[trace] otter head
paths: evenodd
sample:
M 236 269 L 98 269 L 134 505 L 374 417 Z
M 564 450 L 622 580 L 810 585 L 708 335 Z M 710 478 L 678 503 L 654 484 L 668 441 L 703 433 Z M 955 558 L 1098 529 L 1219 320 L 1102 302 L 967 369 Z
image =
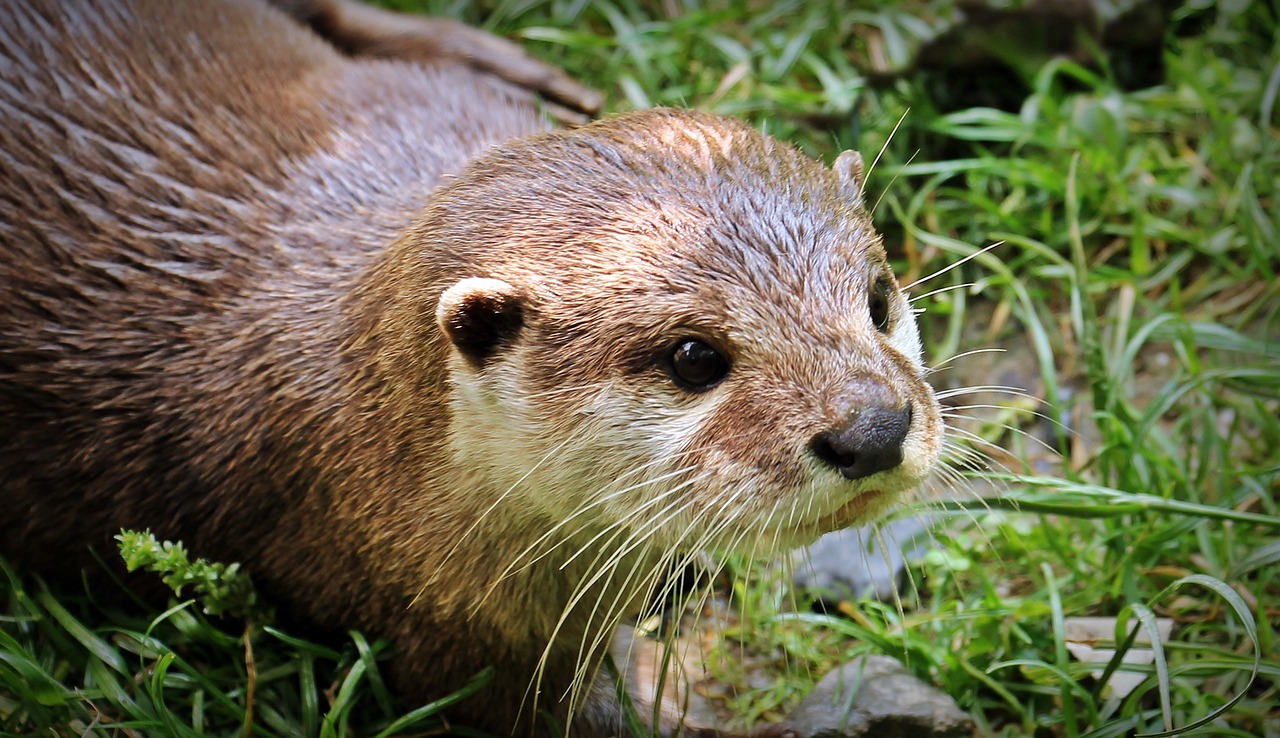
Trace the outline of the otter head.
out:
M 862 158 L 848 151 L 829 168 L 741 124 L 705 114 L 653 109 L 516 142 L 484 155 L 436 198 L 420 232 L 451 252 L 436 307 L 437 324 L 448 341 L 451 384 L 450 443 L 454 456 L 483 479 L 490 495 L 506 495 L 528 514 L 542 513 L 567 534 L 603 528 L 623 535 L 615 545 L 744 549 L 766 542 L 792 545 L 870 517 L 928 476 L 942 446 L 939 407 L 923 374 L 917 328 L 863 204 Z

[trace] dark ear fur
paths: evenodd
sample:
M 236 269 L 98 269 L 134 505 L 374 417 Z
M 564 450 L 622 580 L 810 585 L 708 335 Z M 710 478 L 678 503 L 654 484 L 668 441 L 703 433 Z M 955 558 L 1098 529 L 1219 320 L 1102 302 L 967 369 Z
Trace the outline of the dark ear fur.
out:
M 488 358 L 517 338 L 524 323 L 524 301 L 513 286 L 504 281 L 486 278 L 466 278 L 452 285 L 440 296 L 436 316 L 438 325 L 451 342 L 474 368 L 481 369 Z

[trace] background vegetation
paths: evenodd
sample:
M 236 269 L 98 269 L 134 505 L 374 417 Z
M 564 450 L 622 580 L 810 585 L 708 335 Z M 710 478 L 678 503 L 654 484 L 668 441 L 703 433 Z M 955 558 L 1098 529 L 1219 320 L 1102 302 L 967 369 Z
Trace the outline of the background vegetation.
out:
M 494 3 L 419 2 L 398 4 L 467 20 L 513 38 L 606 93 L 610 112 L 655 104 L 693 106 L 744 117 L 826 161 L 846 147 L 878 158 L 867 189 L 905 285 L 975 253 L 977 257 L 914 288 L 927 345 L 953 413 L 953 467 L 916 506 L 947 511 L 949 523 L 912 571 L 915 586 L 902 603 L 846 605 L 835 616 L 814 615 L 774 577 L 758 576 L 732 593 L 748 614 L 725 634 L 717 697 L 742 720 L 780 718 L 828 668 L 862 651 L 895 655 L 974 714 L 982 736 L 1123 736 L 1180 727 L 1185 735 L 1280 735 L 1280 653 L 1272 623 L 1280 609 L 1280 140 L 1280 11 L 1274 2 L 1192 3 L 1177 10 L 1157 52 L 1165 80 L 1126 92 L 1102 44 L 1077 62 L 1043 59 L 1020 47 L 1014 76 L 986 88 L 1009 87 L 1011 100 L 947 95 L 956 79 L 908 67 L 916 49 L 955 19 L 950 2 L 818 2 L 532 0 Z M 58 593 L 8 570 L 0 588 L 0 734 L 199 735 L 238 733 L 248 721 L 257 735 L 361 735 L 431 729 L 433 706 L 403 716 L 378 677 L 379 648 L 354 633 L 346 647 L 314 644 L 250 621 L 212 619 L 189 602 L 142 620 L 102 611 L 86 598 Z M 1116 666 L 1075 661 L 1066 652 L 1066 618 L 1077 615 L 1119 616 L 1131 626 L 1169 616 L 1176 625 L 1143 685 L 1126 698 L 1108 693 L 1091 673 Z M 1008 382 L 1026 391 L 997 399 L 964 388 Z M 900 69 L 871 84 L 868 69 Z M 1007 349 L 1000 355 L 967 353 L 990 345 Z

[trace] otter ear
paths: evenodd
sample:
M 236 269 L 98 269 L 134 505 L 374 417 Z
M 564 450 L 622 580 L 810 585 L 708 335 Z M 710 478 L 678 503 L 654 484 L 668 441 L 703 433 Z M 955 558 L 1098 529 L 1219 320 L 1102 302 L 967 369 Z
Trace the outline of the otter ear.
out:
M 436 318 L 440 328 L 468 362 L 477 369 L 500 348 L 514 341 L 523 326 L 524 316 L 523 300 L 514 287 L 505 281 L 487 278 L 467 278 L 455 283 L 442 294 L 437 307 Z
M 839 155 L 832 166 L 833 171 L 837 174 L 845 200 L 856 208 L 863 209 L 863 161 L 859 152 L 852 150 L 846 150 Z

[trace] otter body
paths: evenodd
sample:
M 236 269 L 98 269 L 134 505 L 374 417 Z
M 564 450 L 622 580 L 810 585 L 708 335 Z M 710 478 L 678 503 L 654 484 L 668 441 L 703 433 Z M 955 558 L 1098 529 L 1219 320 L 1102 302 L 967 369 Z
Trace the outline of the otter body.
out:
M 702 114 L 649 110 L 567 131 L 549 131 L 528 97 L 489 76 L 458 67 L 350 56 L 264 2 L 48 2 L 4 2 L 0 33 L 0 490 L 10 515 L 0 552 L 50 574 L 69 573 L 122 528 L 148 528 L 209 558 L 243 562 L 264 592 L 288 612 L 325 628 L 360 628 L 396 643 L 395 684 L 411 700 L 444 694 L 490 663 L 496 679 L 455 714 L 461 722 L 501 733 L 543 729 L 533 710 L 546 710 L 588 735 L 618 731 L 620 716 L 600 662 L 618 622 L 635 611 L 666 570 L 705 548 L 772 551 L 866 518 L 925 477 L 939 453 L 941 420 L 922 371 L 914 323 L 861 203 L 861 159 L 847 154 L 830 170 L 740 124 Z

